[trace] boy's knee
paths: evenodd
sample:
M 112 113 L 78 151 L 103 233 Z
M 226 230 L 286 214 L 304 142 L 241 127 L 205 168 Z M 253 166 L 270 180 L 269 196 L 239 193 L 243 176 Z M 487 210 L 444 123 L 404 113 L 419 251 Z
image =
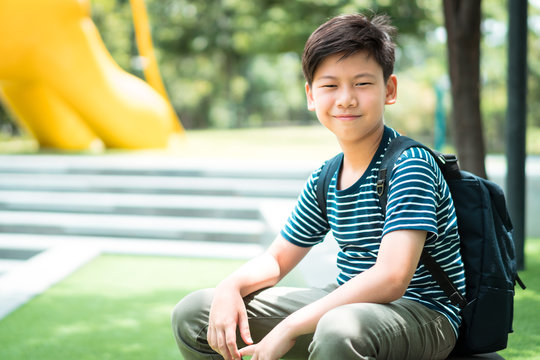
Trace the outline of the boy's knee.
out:
M 208 316 L 213 296 L 213 289 L 202 289 L 189 294 L 182 299 L 174 308 L 172 312 L 171 318 L 173 330 L 176 338 L 181 339 L 185 341 L 189 339 L 197 336 L 201 326 L 205 326 L 208 320 Z
M 371 355 L 377 353 L 377 336 L 373 330 L 376 326 L 372 326 L 374 321 L 377 321 L 377 316 L 371 304 L 353 304 L 339 307 L 329 311 L 319 321 L 310 347 L 311 359 L 345 358 L 349 358 L 360 355 Z

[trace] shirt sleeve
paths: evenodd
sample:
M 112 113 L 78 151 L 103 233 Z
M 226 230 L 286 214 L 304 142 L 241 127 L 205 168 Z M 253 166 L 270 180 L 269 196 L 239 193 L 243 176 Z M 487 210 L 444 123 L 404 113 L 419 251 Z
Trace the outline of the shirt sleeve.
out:
M 391 175 L 389 186 L 385 222 L 383 230 L 383 236 L 390 232 L 398 230 L 423 230 L 437 237 L 437 208 L 439 188 L 437 184 L 437 173 L 438 167 L 433 158 L 426 150 L 419 148 L 409 148 L 397 160 Z
M 311 247 L 323 241 L 325 236 L 329 230 L 329 226 L 327 221 L 323 217 L 316 198 L 316 188 L 321 168 L 314 171 L 307 181 L 294 209 L 287 221 L 285 225 L 281 231 L 281 235 L 290 242 L 298 246 L 305 247 Z

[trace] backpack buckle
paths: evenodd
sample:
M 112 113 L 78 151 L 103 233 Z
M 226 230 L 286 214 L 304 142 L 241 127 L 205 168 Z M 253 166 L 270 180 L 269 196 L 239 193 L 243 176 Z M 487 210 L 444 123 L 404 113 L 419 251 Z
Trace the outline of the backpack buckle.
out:
M 462 294 L 458 292 L 454 292 L 450 297 L 451 302 L 456 305 L 457 305 L 461 308 L 459 309 L 463 309 L 467 306 L 467 302 L 466 300 L 462 295 Z
M 445 179 L 450 180 L 461 179 L 462 177 L 459 167 L 457 156 L 453 154 L 443 154 L 439 156 L 444 165 L 443 171 Z
M 454 154 L 444 154 L 440 157 L 442 157 L 445 163 L 450 163 L 450 164 L 459 162 L 458 161 L 457 156 Z
M 380 169 L 379 172 L 379 174 L 376 185 L 376 190 L 379 197 L 382 197 L 383 193 L 384 195 L 386 176 L 386 169 Z
M 379 197 L 383 195 L 384 191 L 384 180 L 380 179 L 377 181 L 376 187 L 377 193 Z

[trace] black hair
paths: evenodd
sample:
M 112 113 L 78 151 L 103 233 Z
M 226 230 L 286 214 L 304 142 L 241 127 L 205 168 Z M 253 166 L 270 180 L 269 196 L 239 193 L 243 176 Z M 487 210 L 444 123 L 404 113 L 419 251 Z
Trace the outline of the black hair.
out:
M 343 53 L 342 59 L 361 51 L 367 51 L 382 68 L 385 82 L 393 72 L 395 57 L 394 51 L 395 45 L 391 37 L 395 32 L 395 28 L 391 26 L 389 17 L 385 15 L 375 15 L 370 19 L 361 14 L 349 14 L 334 17 L 317 28 L 307 40 L 302 57 L 302 69 L 307 82 L 311 87 L 316 69 L 324 59 L 331 55 Z

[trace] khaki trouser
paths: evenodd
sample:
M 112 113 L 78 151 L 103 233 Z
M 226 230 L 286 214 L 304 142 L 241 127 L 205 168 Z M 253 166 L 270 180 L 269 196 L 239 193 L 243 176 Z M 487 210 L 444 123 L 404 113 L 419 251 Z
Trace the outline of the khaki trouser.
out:
M 448 356 L 455 344 L 455 335 L 447 318 L 441 314 L 411 300 L 401 299 L 388 304 L 359 303 L 341 306 L 330 311 L 321 318 L 314 334 L 305 335 L 297 339 L 295 346 L 286 354 L 285 359 L 322 359 L 326 360 L 355 359 L 431 359 L 444 359 Z M 294 311 L 324 296 L 337 287 L 333 285 L 323 289 L 317 289 L 274 287 L 255 292 L 245 298 L 251 334 L 254 341 L 258 342 L 277 324 Z M 223 359 L 209 347 L 206 339 L 209 311 L 213 295 L 213 288 L 195 292 L 187 296 L 176 305 L 172 315 L 172 323 L 174 335 L 179 348 L 185 360 L 198 359 Z M 239 349 L 245 345 L 238 335 L 237 340 Z

